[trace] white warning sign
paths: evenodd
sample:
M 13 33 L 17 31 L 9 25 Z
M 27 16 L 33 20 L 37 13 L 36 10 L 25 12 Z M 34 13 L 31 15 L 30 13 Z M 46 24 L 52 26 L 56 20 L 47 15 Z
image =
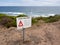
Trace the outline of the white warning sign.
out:
M 31 17 L 18 17 L 17 20 L 17 29 L 19 29 L 31 27 Z

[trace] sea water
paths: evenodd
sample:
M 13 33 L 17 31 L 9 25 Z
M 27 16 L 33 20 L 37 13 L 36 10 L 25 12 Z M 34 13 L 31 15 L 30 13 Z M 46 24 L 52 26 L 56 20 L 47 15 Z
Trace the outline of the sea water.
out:
M 41 16 L 48 16 L 52 15 L 52 16 L 56 14 L 60 14 L 60 6 L 0 6 L 0 13 L 2 13 L 12 15 L 13 15 L 26 14 L 30 16 L 30 15 L 34 16 L 38 16 L 36 15 Z

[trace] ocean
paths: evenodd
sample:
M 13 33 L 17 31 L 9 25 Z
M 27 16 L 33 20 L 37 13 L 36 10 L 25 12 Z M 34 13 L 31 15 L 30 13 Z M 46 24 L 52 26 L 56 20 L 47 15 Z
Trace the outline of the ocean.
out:
M 51 15 L 60 14 L 60 6 L 0 6 L 0 13 L 3 13 L 11 15 L 17 15 L 21 14 L 32 15 L 37 16 L 35 15 L 43 16 L 47 16 Z

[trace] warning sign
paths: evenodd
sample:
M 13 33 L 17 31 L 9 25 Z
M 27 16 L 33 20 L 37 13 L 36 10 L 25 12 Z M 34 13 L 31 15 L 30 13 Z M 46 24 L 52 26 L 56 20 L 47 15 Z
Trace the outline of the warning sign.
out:
M 23 26 L 23 22 L 21 20 L 18 25 L 20 27 L 22 27 Z
M 21 17 L 17 18 L 17 29 L 19 29 L 31 27 L 31 17 Z

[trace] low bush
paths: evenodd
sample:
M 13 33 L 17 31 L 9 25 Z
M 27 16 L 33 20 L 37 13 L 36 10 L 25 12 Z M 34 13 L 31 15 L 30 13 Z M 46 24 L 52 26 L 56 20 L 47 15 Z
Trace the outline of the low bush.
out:
M 27 17 L 27 15 L 23 14 L 21 14 L 16 17 Z
M 13 17 L 14 16 L 9 16 L 5 14 L 0 14 L 0 25 L 2 25 L 9 28 L 10 27 L 14 26 L 15 28 L 16 24 L 16 17 L 15 16 Z
M 0 25 L 2 25 L 8 28 L 11 27 L 16 27 L 16 18 L 19 17 L 26 17 L 28 16 L 23 14 L 16 16 L 9 16 L 5 14 L 0 14 Z M 55 16 L 43 17 L 32 18 L 32 24 L 36 24 L 37 23 L 41 20 L 42 20 L 46 23 L 50 23 L 55 22 L 60 20 L 60 15 L 55 15 Z

